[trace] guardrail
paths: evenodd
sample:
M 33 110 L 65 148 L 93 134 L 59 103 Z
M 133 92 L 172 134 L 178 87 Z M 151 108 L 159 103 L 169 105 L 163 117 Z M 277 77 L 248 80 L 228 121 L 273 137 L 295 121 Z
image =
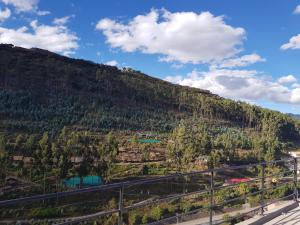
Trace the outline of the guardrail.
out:
M 265 202 L 265 194 L 270 188 L 265 187 L 266 179 L 275 176 L 284 175 L 287 171 L 292 172 L 292 176 L 291 180 L 278 185 L 273 188 L 279 188 L 280 186 L 292 183 L 293 185 L 293 193 L 287 197 L 293 197 L 294 201 L 297 201 L 298 197 L 297 182 L 298 184 L 297 175 L 297 166 L 298 162 L 297 158 L 293 158 L 294 159 L 279 160 L 246 165 L 226 167 L 225 170 L 234 170 L 247 169 L 253 167 L 261 167 L 261 172 L 260 177 L 244 182 L 222 186 L 215 186 L 215 174 L 223 171 L 225 168 L 220 168 L 208 170 L 174 174 L 155 178 L 123 182 L 104 185 L 63 192 L 52 193 L 20 198 L 0 201 L 0 207 L 40 201 L 42 200 L 55 199 L 88 193 L 98 192 L 110 190 L 118 190 L 118 208 L 99 212 L 92 214 L 70 218 L 54 219 L 51 221 L 56 224 L 76 224 L 81 222 L 91 220 L 103 216 L 118 214 L 118 225 L 123 225 L 123 215 L 131 210 L 145 206 L 154 205 L 160 203 L 183 198 L 191 195 L 209 193 L 209 204 L 206 209 L 209 213 L 209 224 L 213 225 L 214 209 L 221 206 L 241 199 L 253 195 L 260 195 L 260 205 L 256 210 L 260 209 L 260 214 L 264 215 L 264 209 L 270 202 Z M 127 206 L 124 205 L 123 197 L 125 188 L 129 188 L 135 185 L 148 185 L 177 178 L 199 176 L 197 175 L 204 175 L 209 176 L 209 187 L 204 190 L 198 190 L 190 192 L 173 195 L 149 201 L 144 201 Z M 219 205 L 215 204 L 215 191 L 225 188 L 232 188 L 243 183 L 251 184 L 252 183 L 260 183 L 260 189 L 255 192 L 246 194 L 223 202 Z M 268 176 L 266 176 L 265 171 L 266 166 L 280 163 L 284 164 L 288 163 L 293 168 L 286 171 Z M 182 215 L 176 214 L 176 216 L 168 218 L 164 218 L 164 220 L 172 219 L 176 219 L 177 222 Z M 162 224 L 163 221 L 153 222 L 152 224 Z

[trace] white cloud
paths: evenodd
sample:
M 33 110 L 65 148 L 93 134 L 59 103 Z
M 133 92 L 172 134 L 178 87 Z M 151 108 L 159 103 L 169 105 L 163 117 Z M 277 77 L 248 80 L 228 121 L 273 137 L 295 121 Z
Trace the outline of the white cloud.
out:
M 40 10 L 36 12 L 38 14 L 36 15 L 43 16 L 48 15 L 52 13 L 49 11 L 40 11 Z
M 179 84 L 208 90 L 221 96 L 236 99 L 251 101 L 266 100 L 278 103 L 300 104 L 300 88 L 298 87 L 290 88 L 268 77 L 261 74 L 254 70 L 239 70 L 217 69 L 205 72 L 201 72 L 194 70 L 185 77 L 179 76 L 170 76 L 165 78 L 165 80 Z
M 298 5 L 295 9 L 293 13 L 296 14 L 300 14 L 300 5 Z
M 282 49 L 280 50 L 295 49 L 300 49 L 300 34 L 299 34 L 295 36 L 294 36 L 291 38 L 290 38 L 289 42 L 284 44 L 280 47 Z
M 171 82 L 171 83 L 180 84 L 183 79 L 184 78 L 180 75 L 177 75 L 173 76 L 169 76 L 165 77 L 165 80 Z
M 72 54 L 78 47 L 78 38 L 75 33 L 70 32 L 66 26 L 60 25 L 53 26 L 45 25 L 39 25 L 36 19 L 30 23 L 32 31 L 30 31 L 28 27 L 23 27 L 16 29 L 12 29 L 0 27 L 0 43 L 8 43 L 27 48 L 36 47 L 59 53 L 66 55 Z
M 68 23 L 68 22 L 71 17 L 75 17 L 73 15 L 71 16 L 67 16 L 59 18 L 54 18 L 53 23 L 57 25 L 63 25 L 67 23 Z
M 297 82 L 297 79 L 292 75 L 286 75 L 288 76 L 283 76 L 278 79 L 278 83 L 283 84 L 293 83 Z
M 14 7 L 17 13 L 24 12 L 33 12 L 37 14 L 38 16 L 42 16 L 49 15 L 50 13 L 49 11 L 39 10 L 38 11 L 38 6 L 39 0 L 0 0 L 0 2 L 4 3 L 6 5 L 10 5 Z
M 184 65 L 183 64 L 173 63 L 172 65 L 171 63 L 171 68 L 175 69 L 179 69 L 184 67 Z
M 222 60 L 234 56 L 242 50 L 241 48 L 245 37 L 245 30 L 242 28 L 236 28 L 226 24 L 223 16 L 215 16 L 208 12 L 203 12 L 199 14 L 192 12 L 182 12 L 172 13 L 166 10 L 157 10 L 153 9 L 147 15 L 138 15 L 126 24 L 122 23 L 106 18 L 100 20 L 97 24 L 96 29 L 101 30 L 106 37 L 108 43 L 114 48 L 119 48 L 123 51 L 128 52 L 140 51 L 147 54 L 160 54 L 164 56 L 161 60 L 170 62 L 173 61 L 178 61 L 182 63 L 209 63 Z
M 117 66 L 118 64 L 119 63 L 115 60 L 110 60 L 112 61 L 109 61 L 105 63 L 104 64 L 112 66 Z
M 2 2 L 7 5 L 13 5 L 16 9 L 19 12 L 23 12 L 32 11 L 37 9 L 37 7 L 39 0 L 0 0 Z
M 9 18 L 11 15 L 11 11 L 7 8 L 6 8 L 3 10 L 0 9 L 0 22 L 2 22 Z
M 266 60 L 257 54 L 248 54 L 250 55 L 245 55 L 237 58 L 233 58 L 224 60 L 224 61 L 217 65 L 217 67 L 222 68 L 227 68 L 242 67 L 250 65 L 258 62 L 262 62 L 266 61 Z

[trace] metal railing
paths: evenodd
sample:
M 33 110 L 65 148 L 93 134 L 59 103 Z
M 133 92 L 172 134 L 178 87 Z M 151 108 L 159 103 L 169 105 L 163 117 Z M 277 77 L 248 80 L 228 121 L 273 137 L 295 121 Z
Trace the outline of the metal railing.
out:
M 236 166 L 184 173 L 173 174 L 155 178 L 146 179 L 116 183 L 68 191 L 38 195 L 20 198 L 0 201 L 0 207 L 3 207 L 39 201 L 44 200 L 64 198 L 82 194 L 100 192 L 112 190 L 118 190 L 118 208 L 106 210 L 87 215 L 68 218 L 60 218 L 52 220 L 53 224 L 76 224 L 84 221 L 88 221 L 103 216 L 118 214 L 118 225 L 124 224 L 122 216 L 132 210 L 142 207 L 152 205 L 156 205 L 162 202 L 166 202 L 177 199 L 181 199 L 188 196 L 199 194 L 209 194 L 209 205 L 200 209 L 205 210 L 209 213 L 208 222 L 210 225 L 214 224 L 214 212 L 216 208 L 247 197 L 256 195 L 260 195 L 260 201 L 259 205 L 255 210 L 259 210 L 262 216 L 264 213 L 264 208 L 271 203 L 264 200 L 266 192 L 272 189 L 280 187 L 287 184 L 293 184 L 293 193 L 287 197 L 293 197 L 294 201 L 297 201 L 298 197 L 297 182 L 297 165 L 298 161 L 296 157 L 292 159 L 280 160 L 269 162 L 265 162 L 253 164 Z M 205 190 L 194 190 L 190 192 L 185 192 L 155 199 L 143 201 L 126 206 L 124 203 L 124 194 L 125 188 L 129 188 L 133 186 L 154 184 L 158 182 L 163 182 L 172 179 L 187 177 L 201 176 L 199 175 L 204 175 L 209 178 L 209 184 Z M 225 170 L 237 170 L 253 168 L 254 167 L 260 167 L 260 176 L 244 182 L 231 184 L 224 186 L 216 185 L 215 180 L 215 175 Z M 230 199 L 219 204 L 215 204 L 215 192 L 224 188 L 234 188 L 242 183 L 248 184 L 255 183 L 260 183 L 260 189 L 255 192 L 246 193 L 245 195 Z M 292 172 L 292 177 L 288 181 L 271 188 L 267 188 L 265 184 L 267 178 L 283 175 L 284 176 L 287 172 Z M 268 165 L 274 165 L 277 164 L 286 164 L 282 167 L 291 167 L 283 172 L 266 176 L 266 172 L 265 170 Z M 161 220 L 151 224 L 162 224 L 169 219 L 175 219 L 178 223 L 180 218 L 187 214 L 177 214 L 175 216 Z

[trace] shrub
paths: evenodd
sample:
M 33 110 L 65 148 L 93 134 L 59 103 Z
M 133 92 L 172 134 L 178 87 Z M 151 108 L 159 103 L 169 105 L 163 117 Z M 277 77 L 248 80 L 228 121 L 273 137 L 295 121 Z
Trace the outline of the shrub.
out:
M 136 212 L 132 212 L 131 214 L 130 212 L 128 219 L 129 225 L 136 225 L 141 224 L 141 218 Z
M 168 205 L 167 209 L 169 213 L 173 214 L 174 213 L 177 211 L 177 206 L 175 205 L 170 205 L 172 204 Z
M 222 219 L 223 219 L 226 224 L 230 223 L 231 219 L 230 215 L 228 214 L 224 214 Z
M 186 203 L 182 203 L 180 206 L 180 209 L 185 213 L 187 213 L 193 209 L 193 205 L 191 203 L 187 202 Z
M 51 208 L 36 208 L 31 211 L 31 217 L 36 218 L 43 218 L 56 217 L 60 215 L 60 211 L 59 209 Z
M 258 195 L 254 196 L 250 196 L 247 198 L 249 203 L 251 207 L 256 206 L 260 201 L 260 196 Z
M 272 195 L 273 195 L 274 198 L 281 198 L 288 195 L 288 194 L 292 193 L 292 191 L 288 185 L 282 185 L 284 186 L 276 187 L 275 189 Z
M 147 224 L 149 221 L 149 216 L 146 214 L 144 214 L 142 218 L 142 224 Z
M 155 220 L 157 221 L 161 219 L 162 217 L 162 213 L 163 213 L 162 209 L 158 206 L 153 208 L 152 207 L 151 213 L 151 217 Z

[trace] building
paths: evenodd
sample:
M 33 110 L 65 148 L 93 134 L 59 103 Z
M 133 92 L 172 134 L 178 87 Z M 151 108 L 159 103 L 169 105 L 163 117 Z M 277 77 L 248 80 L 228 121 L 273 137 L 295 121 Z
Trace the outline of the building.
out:
M 27 166 L 32 164 L 34 160 L 34 158 L 32 157 L 28 157 L 20 155 L 15 155 L 15 157 L 14 155 L 12 159 L 13 161 L 13 165 L 16 166 L 20 166 L 18 165 L 23 164 Z
M 13 165 L 16 166 L 21 165 L 19 164 L 23 163 L 24 156 L 20 155 L 17 155 L 13 156 L 12 160 L 13 158 Z
M 76 156 L 72 156 L 71 158 L 70 156 L 70 160 L 72 164 L 76 167 L 79 167 L 80 165 L 83 161 L 83 157 Z
M 24 157 L 23 160 L 24 164 L 27 165 L 31 165 L 33 163 L 34 159 L 33 157 Z

